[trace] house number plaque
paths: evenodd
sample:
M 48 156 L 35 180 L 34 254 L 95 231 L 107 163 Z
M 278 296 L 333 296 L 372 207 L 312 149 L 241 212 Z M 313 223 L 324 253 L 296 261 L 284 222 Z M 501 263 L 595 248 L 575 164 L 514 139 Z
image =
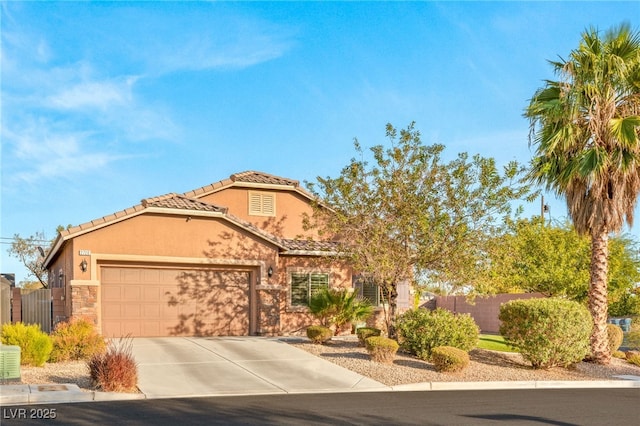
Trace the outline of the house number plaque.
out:
M 82 256 L 89 256 L 91 255 L 91 251 L 89 250 L 79 250 L 79 255 Z

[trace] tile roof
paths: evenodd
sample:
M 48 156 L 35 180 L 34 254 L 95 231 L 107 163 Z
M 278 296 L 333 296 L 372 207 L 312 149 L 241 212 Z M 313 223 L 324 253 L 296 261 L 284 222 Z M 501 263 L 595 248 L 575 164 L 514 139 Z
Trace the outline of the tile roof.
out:
M 67 236 L 79 232 L 91 229 L 101 225 L 105 225 L 109 223 L 117 220 L 124 217 L 132 215 L 137 212 L 141 212 L 145 208 L 139 204 L 103 217 L 75 226 L 60 231 L 60 236 Z
M 128 208 L 61 231 L 55 243 L 72 235 L 81 232 L 87 232 L 97 227 L 104 226 L 143 212 L 150 207 L 184 210 L 221 213 L 230 221 L 271 242 L 286 252 L 294 252 L 298 254 L 311 254 L 336 252 L 339 244 L 335 242 L 288 239 L 282 239 L 228 213 L 228 208 L 200 201 L 197 196 L 216 191 L 238 183 L 247 183 L 284 186 L 293 187 L 295 191 L 304 195 L 311 199 L 313 197 L 299 186 L 299 181 L 285 178 L 257 171 L 247 171 L 231 175 L 230 178 L 181 194 L 171 193 L 155 197 L 143 199 L 140 204 Z
M 283 239 L 282 241 L 287 250 L 299 252 L 334 252 L 338 250 L 339 246 L 339 242 L 329 241 L 319 241 L 304 239 L 305 240 L 297 239 Z
M 283 185 L 297 187 L 299 186 L 299 181 L 285 178 L 261 172 L 253 171 L 244 171 L 246 172 L 237 173 L 230 176 L 231 181 L 236 182 L 258 183 L 263 184 L 279 185 Z
M 243 171 L 245 172 L 236 173 L 225 179 L 184 193 L 183 195 L 190 198 L 201 198 L 210 194 L 235 185 L 240 186 L 243 184 L 250 184 L 281 186 L 285 186 L 311 200 L 315 199 L 315 197 L 299 185 L 299 181 L 269 174 L 257 171 Z
M 173 209 L 197 211 L 227 213 L 227 207 L 222 207 L 192 199 L 175 193 L 170 193 L 165 195 L 143 199 L 140 204 L 128 208 L 103 217 L 60 231 L 61 235 L 66 236 L 112 222 L 124 217 L 140 212 L 149 207 L 168 208 Z
M 222 207 L 196 200 L 174 193 L 170 193 L 161 196 L 144 199 L 142 201 L 143 207 L 155 207 L 177 209 L 183 210 L 204 211 L 226 213 L 228 209 L 226 207 Z

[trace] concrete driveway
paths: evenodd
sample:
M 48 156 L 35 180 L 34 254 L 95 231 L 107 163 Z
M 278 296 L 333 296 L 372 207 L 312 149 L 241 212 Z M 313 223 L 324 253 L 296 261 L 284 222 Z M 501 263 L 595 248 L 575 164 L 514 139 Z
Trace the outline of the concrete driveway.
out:
M 138 364 L 139 388 L 149 398 L 227 395 L 361 391 L 390 389 L 385 385 L 319 358 L 275 338 L 253 337 L 210 337 L 206 338 L 190 337 L 169 337 L 165 338 L 133 338 L 133 353 Z

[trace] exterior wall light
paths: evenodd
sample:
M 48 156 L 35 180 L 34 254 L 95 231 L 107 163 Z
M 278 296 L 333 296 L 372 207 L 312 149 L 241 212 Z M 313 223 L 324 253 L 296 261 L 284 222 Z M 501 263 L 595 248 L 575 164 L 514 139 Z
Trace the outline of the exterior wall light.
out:
M 274 272 L 273 268 L 271 265 L 268 269 L 267 274 L 269 278 L 271 278 Z
M 86 259 L 83 259 L 81 263 L 80 264 L 80 268 L 82 272 L 86 272 L 87 270 L 88 265 Z

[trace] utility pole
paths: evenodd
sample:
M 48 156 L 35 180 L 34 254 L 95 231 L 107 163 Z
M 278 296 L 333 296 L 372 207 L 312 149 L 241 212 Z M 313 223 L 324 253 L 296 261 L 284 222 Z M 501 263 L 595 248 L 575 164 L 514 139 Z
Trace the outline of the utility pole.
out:
M 541 199 L 541 214 L 542 224 L 544 227 L 545 219 L 545 213 L 549 212 L 549 205 L 544 203 L 544 197 L 542 194 Z

